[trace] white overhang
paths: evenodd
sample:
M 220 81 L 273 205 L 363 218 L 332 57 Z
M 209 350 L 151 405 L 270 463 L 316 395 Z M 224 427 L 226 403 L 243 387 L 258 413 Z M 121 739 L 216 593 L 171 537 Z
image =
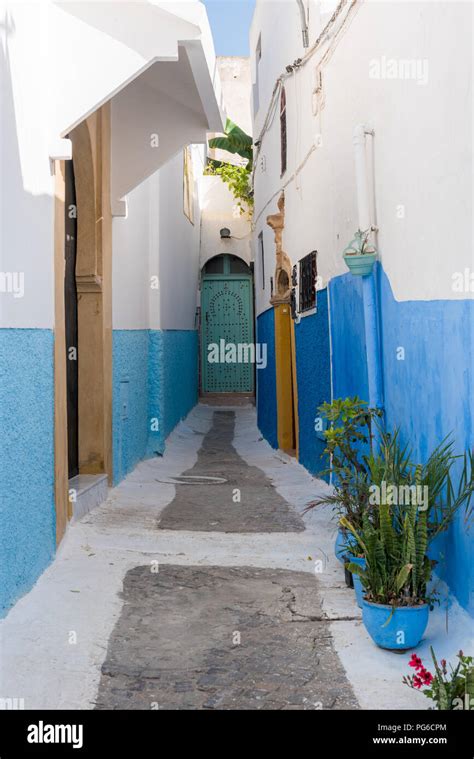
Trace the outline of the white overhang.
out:
M 68 152 L 62 141 L 74 127 L 106 102 L 111 100 L 113 113 L 125 119 L 127 127 L 112 136 L 114 152 L 126 149 L 140 161 L 138 146 L 131 142 L 135 130 L 148 130 L 148 147 L 151 133 L 159 133 L 160 146 L 152 159 L 153 168 L 148 164 L 132 172 L 120 171 L 120 162 L 115 161 L 117 184 L 114 194 L 120 197 L 160 166 L 187 142 L 204 142 L 208 131 L 221 131 L 223 123 L 220 89 L 211 35 L 204 6 L 199 2 L 158 2 L 151 0 L 53 0 L 49 7 L 48 74 L 52 136 L 57 158 Z M 178 132 L 183 142 L 177 141 Z

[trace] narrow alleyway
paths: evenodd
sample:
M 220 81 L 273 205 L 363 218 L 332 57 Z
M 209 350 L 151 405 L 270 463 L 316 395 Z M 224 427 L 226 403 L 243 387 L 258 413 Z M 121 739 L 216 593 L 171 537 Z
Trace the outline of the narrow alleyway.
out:
M 254 407 L 218 408 L 198 405 L 168 438 L 165 455 L 142 462 L 109 496 L 107 502 L 71 525 L 57 556 L 29 594 L 21 599 L 0 626 L 2 653 L 1 692 L 24 699 L 25 708 L 236 709 L 240 708 L 319 709 L 372 708 L 376 699 L 378 708 L 426 708 L 422 695 L 406 691 L 400 680 L 407 667 L 406 659 L 375 648 L 363 628 L 353 592 L 345 587 L 342 570 L 333 553 L 335 526 L 330 509 L 323 508 L 304 515 L 304 506 L 328 486 L 310 475 L 294 459 L 269 447 L 257 430 Z M 433 616 L 434 628 L 444 620 Z
M 110 640 L 101 680 L 97 704 L 99 708 L 149 708 L 153 702 L 160 708 L 251 708 L 357 708 L 357 704 L 333 646 L 327 624 L 318 612 L 319 600 L 316 581 L 310 573 L 245 567 L 184 567 L 165 565 L 156 572 L 147 564 L 130 570 L 124 580 L 124 608 Z M 279 494 L 261 470 L 246 463 L 233 448 L 235 411 L 217 409 L 213 414 L 211 427 L 203 439 L 195 465 L 179 478 L 175 497 L 159 519 L 159 529 L 236 532 L 295 532 L 304 530 L 303 521 Z

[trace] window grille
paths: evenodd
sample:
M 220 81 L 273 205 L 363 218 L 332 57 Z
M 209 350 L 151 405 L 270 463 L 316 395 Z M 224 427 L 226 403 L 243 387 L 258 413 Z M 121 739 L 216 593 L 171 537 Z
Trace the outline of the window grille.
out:
M 313 309 L 316 305 L 316 289 L 317 267 L 316 259 L 317 255 L 317 251 L 313 251 L 300 260 L 299 265 L 299 309 L 300 313 Z

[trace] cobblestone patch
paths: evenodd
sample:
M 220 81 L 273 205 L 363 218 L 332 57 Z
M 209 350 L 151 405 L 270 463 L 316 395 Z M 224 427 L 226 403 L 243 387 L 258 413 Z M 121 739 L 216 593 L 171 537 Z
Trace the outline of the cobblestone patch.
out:
M 303 520 L 277 492 L 271 481 L 259 468 L 250 466 L 241 458 L 232 445 L 235 421 L 235 411 L 214 411 L 212 427 L 205 436 L 195 465 L 180 476 L 181 484 L 176 485 L 176 494 L 172 502 L 164 509 L 158 522 L 159 529 L 250 533 L 255 532 L 297 532 L 305 529 Z
M 244 567 L 191 567 L 164 565 L 154 574 L 149 566 L 137 566 L 125 575 L 123 592 L 124 606 L 109 642 L 106 659 L 103 665 L 96 705 L 96 709 L 202 709 L 206 710 L 271 709 L 357 709 L 358 705 L 333 646 L 328 623 L 321 611 L 316 579 L 311 573 Z

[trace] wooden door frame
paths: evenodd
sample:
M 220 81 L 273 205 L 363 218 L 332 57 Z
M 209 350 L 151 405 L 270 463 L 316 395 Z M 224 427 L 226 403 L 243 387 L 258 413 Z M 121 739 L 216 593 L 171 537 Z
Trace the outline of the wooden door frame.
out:
M 112 222 L 110 203 L 110 104 L 106 104 L 74 129 L 69 136 L 72 141 L 76 184 L 76 199 L 78 223 L 76 277 L 78 296 L 79 417 L 79 472 L 97 474 L 106 472 L 112 484 Z M 63 161 L 55 161 L 55 348 L 54 352 L 55 372 L 55 497 L 57 542 L 61 540 L 73 511 L 68 496 L 67 443 L 67 398 L 64 283 L 65 197 L 65 166 Z
M 277 414 L 277 433 L 278 447 L 284 451 L 295 450 L 297 459 L 299 454 L 299 430 L 295 335 L 294 321 L 291 317 L 291 307 L 289 303 L 280 303 L 274 306 L 275 354 L 276 388 Z

